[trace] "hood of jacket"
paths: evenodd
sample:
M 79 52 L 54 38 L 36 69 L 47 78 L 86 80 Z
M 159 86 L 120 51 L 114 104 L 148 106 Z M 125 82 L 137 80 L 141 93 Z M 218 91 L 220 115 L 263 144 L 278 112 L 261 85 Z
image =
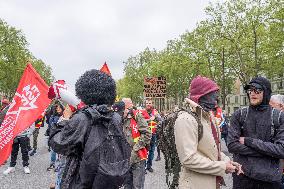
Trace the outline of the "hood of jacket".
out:
M 92 119 L 93 123 L 95 121 L 104 121 L 109 122 L 112 118 L 112 113 L 113 113 L 107 105 L 91 105 L 93 106 L 86 107 L 86 108 L 82 110 L 88 117 Z
M 252 79 L 244 88 L 245 90 L 249 89 L 249 87 L 255 83 L 259 85 L 263 88 L 264 92 L 263 93 L 263 100 L 261 104 L 253 107 L 265 107 L 269 106 L 269 102 L 271 97 L 272 90 L 271 92 L 271 84 L 268 79 L 267 79 L 263 77 L 256 77 Z

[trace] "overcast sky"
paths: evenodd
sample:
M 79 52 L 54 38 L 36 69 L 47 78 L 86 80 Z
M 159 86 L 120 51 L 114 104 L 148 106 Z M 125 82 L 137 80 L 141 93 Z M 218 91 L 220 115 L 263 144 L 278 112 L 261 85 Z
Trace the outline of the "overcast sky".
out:
M 118 79 L 123 77 L 123 61 L 126 61 L 131 55 L 135 55 L 142 51 L 147 47 L 160 50 L 165 48 L 167 40 L 176 38 L 187 30 L 192 31 L 195 27 L 197 23 L 205 18 L 205 13 L 204 8 L 209 4 L 209 0 L 142 0 L 138 1 L 132 0 L 106 0 L 100 1 L 88 0 L 1 0 L 0 7 L 0 17 L 10 25 L 22 30 L 29 43 L 29 48 L 36 58 L 42 59 L 47 64 L 51 66 L 56 79 L 65 79 L 68 84 L 73 86 L 80 75 L 89 69 L 99 69 L 106 60 L 114 79 Z

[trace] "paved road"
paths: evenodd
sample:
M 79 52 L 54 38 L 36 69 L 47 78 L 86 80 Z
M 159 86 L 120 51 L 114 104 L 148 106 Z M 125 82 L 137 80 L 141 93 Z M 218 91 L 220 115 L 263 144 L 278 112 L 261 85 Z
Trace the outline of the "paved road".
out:
M 21 155 L 19 152 L 18 161 L 16 168 L 16 172 L 13 173 L 7 176 L 5 176 L 1 173 L 8 167 L 8 163 L 0 168 L 0 189 L 44 189 L 49 188 L 50 183 L 54 180 L 53 176 L 49 172 L 45 171 L 49 164 L 49 153 L 46 146 L 46 140 L 43 134 L 45 129 L 45 128 L 40 129 L 39 142 L 39 148 L 38 153 L 34 156 L 30 158 L 30 164 L 31 174 L 29 175 L 24 174 L 21 161 Z M 167 187 L 165 181 L 164 162 L 163 160 L 158 162 L 155 161 L 153 167 L 155 172 L 146 174 L 145 189 L 166 189 Z M 228 187 L 223 187 L 223 189 L 228 189 L 232 188 L 232 180 L 230 176 L 226 176 L 225 179 Z M 225 146 L 223 148 L 226 154 L 227 152 Z

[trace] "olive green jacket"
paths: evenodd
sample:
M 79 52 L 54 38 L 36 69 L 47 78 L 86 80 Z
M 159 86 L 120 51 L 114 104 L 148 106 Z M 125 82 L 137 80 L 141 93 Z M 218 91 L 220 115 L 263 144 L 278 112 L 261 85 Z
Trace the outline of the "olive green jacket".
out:
M 132 149 L 131 156 L 131 160 L 130 158 L 131 163 L 137 163 L 141 161 L 141 160 L 138 156 L 137 151 L 145 147 L 149 146 L 151 139 L 151 132 L 148 127 L 148 125 L 146 121 L 140 113 L 137 113 L 135 119 L 137 123 L 137 127 L 140 133 L 140 137 L 137 143 L 134 143 L 134 141 L 132 135 L 130 124 L 130 120 L 132 119 L 125 119 L 123 125 L 123 130 L 129 144 L 131 145 Z

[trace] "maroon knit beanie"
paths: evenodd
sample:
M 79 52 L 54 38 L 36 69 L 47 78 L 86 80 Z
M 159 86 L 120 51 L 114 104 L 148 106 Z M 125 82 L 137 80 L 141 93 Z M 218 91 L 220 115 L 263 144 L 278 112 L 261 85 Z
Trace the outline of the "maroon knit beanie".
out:
M 213 81 L 205 77 L 200 76 L 196 76 L 191 82 L 189 92 L 189 98 L 194 101 L 194 102 L 199 103 L 199 101 L 200 97 L 205 95 L 211 92 L 219 90 L 219 88 L 217 84 Z

